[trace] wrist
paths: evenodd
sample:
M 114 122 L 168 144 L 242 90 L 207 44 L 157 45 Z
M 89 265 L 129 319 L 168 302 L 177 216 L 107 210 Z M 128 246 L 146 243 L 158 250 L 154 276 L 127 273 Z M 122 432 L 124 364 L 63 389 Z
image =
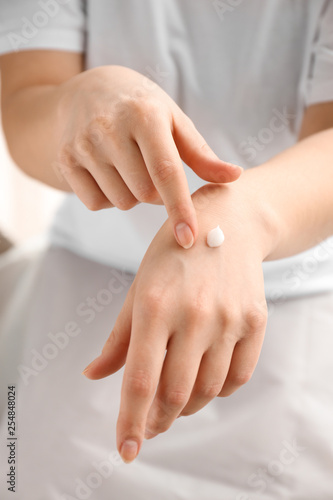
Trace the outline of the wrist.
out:
M 269 260 L 278 245 L 281 233 L 279 219 L 275 212 L 264 197 L 260 197 L 260 190 L 249 176 L 244 172 L 239 180 L 229 184 L 207 184 L 193 193 L 192 197 L 198 218 L 200 238 L 205 238 L 210 230 L 219 225 L 225 234 L 226 240 L 230 239 L 236 244 L 247 245 L 246 253 L 256 254 L 260 260 Z

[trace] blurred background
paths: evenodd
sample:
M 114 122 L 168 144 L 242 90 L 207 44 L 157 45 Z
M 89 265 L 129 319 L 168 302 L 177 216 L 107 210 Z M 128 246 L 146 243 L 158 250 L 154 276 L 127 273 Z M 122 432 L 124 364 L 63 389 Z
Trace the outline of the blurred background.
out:
M 19 170 L 10 157 L 6 145 L 1 125 L 0 126 L 0 251 L 7 246 L 6 239 L 15 244 L 22 242 L 33 236 L 34 236 L 45 230 L 52 218 L 63 197 L 61 192 L 45 186 L 39 182 L 32 179 L 27 176 Z

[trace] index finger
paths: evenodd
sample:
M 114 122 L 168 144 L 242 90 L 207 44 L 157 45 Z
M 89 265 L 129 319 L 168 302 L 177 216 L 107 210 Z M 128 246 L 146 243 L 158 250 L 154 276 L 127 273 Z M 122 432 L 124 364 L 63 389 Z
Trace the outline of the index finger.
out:
M 155 186 L 162 199 L 174 228 L 174 232 L 177 242 L 186 249 L 191 247 L 196 239 L 198 233 L 196 212 L 192 200 L 182 162 L 172 134 L 170 124 L 165 120 L 153 117 L 149 122 L 149 129 L 143 125 L 139 128 L 136 139 L 148 171 Z
M 125 462 L 131 462 L 137 456 L 144 438 L 147 416 L 157 388 L 163 364 L 168 337 L 168 333 L 165 325 L 155 317 L 149 321 L 142 311 L 134 311 L 131 336 L 126 362 L 122 385 L 120 409 L 117 425 L 117 443 L 120 454 Z

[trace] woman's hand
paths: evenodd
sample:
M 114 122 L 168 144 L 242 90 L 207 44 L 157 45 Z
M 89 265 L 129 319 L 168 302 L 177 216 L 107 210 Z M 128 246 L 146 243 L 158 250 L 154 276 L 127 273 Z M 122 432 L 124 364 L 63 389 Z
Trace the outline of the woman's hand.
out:
M 221 161 L 208 146 L 191 121 L 160 87 L 144 76 L 130 69 L 116 66 L 106 66 L 83 72 L 59 86 L 60 102 L 60 121 L 65 125 L 59 149 L 59 153 L 55 168 L 81 200 L 89 209 L 94 210 L 115 206 L 123 210 L 129 210 L 139 202 L 165 204 L 178 243 L 185 248 L 189 248 L 197 238 L 197 220 L 181 159 L 201 178 L 210 182 L 232 182 L 241 175 L 242 168 Z
M 200 234 L 197 244 L 186 252 L 175 243 L 169 221 L 162 227 L 147 251 L 112 332 L 103 349 L 102 354 L 83 372 L 91 379 L 101 378 L 116 372 L 126 362 L 117 430 L 119 451 L 126 462 L 133 460 L 139 451 L 144 435 L 148 438 L 167 430 L 178 416 L 194 414 L 217 396 L 228 396 L 250 379 L 257 362 L 264 336 L 266 321 L 266 306 L 261 263 L 266 256 L 271 236 L 263 208 L 245 186 L 240 181 L 230 186 L 208 184 L 194 194 L 193 199 L 198 214 Z M 207 232 L 218 224 L 222 226 L 226 239 L 220 248 L 208 248 L 205 239 Z

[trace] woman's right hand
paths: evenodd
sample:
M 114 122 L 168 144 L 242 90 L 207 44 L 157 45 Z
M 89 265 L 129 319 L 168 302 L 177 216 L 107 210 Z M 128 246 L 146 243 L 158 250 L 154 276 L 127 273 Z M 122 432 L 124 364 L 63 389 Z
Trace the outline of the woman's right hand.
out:
M 197 220 L 181 159 L 200 177 L 206 181 L 220 183 L 236 181 L 243 169 L 219 159 L 209 147 L 192 122 L 166 93 L 155 83 L 133 70 L 117 66 L 105 66 L 83 72 L 57 87 L 60 93 L 59 118 L 64 125 L 62 138 L 58 148 L 58 158 L 54 165 L 59 177 L 64 179 L 85 205 L 93 211 L 114 206 L 122 210 L 130 209 L 140 202 L 165 205 L 178 243 L 185 248 L 191 247 L 197 237 Z

